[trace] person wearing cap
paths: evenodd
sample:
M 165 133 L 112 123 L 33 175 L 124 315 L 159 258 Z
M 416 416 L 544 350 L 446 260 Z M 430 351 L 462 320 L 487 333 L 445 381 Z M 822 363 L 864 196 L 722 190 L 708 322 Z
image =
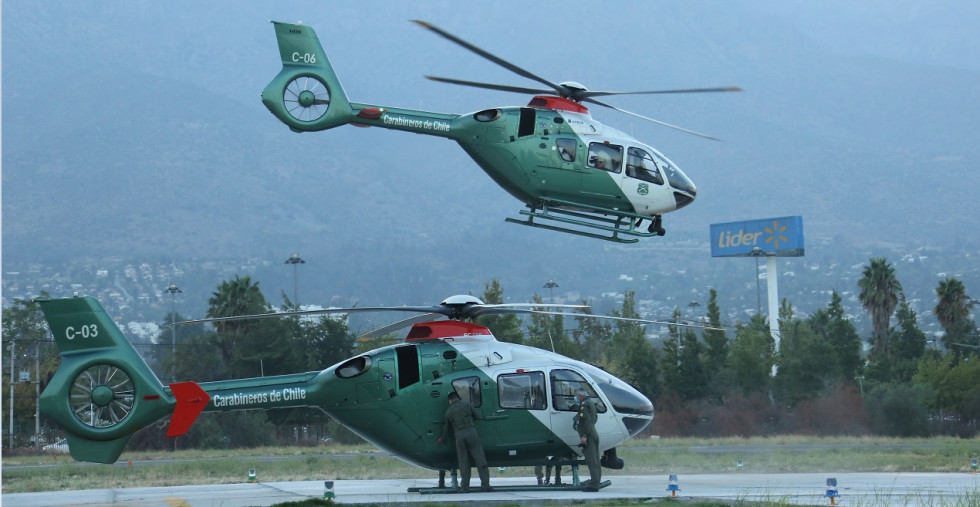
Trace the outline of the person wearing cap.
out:
M 491 491 L 489 480 L 489 469 L 483 448 L 476 429 L 474 420 L 479 418 L 479 414 L 469 402 L 462 400 L 454 390 L 447 395 L 449 406 L 445 412 L 443 432 L 437 440 L 439 444 L 443 444 L 443 437 L 452 432 L 455 436 L 457 459 L 461 477 L 461 487 L 460 492 L 468 494 L 471 475 L 470 455 L 473 459 L 473 463 L 477 468 L 481 483 L 481 491 Z
M 601 470 L 599 452 L 599 437 L 595 426 L 598 417 L 595 403 L 583 389 L 576 392 L 576 397 L 579 402 L 579 410 L 574 419 L 574 425 L 580 437 L 580 446 L 583 450 L 584 458 L 590 474 L 590 480 L 585 484 L 584 492 L 598 492 L 601 479 Z

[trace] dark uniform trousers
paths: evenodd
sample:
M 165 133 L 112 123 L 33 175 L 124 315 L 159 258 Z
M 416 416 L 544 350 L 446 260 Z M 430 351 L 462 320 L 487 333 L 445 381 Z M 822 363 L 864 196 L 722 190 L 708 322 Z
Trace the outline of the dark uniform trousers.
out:
M 457 459 L 461 477 L 461 488 L 468 491 L 471 475 L 471 468 L 470 455 L 474 459 L 472 464 L 477 467 L 481 482 L 482 488 L 489 489 L 489 467 L 475 425 L 474 421 L 479 415 L 470 403 L 461 400 L 453 403 L 447 408 L 444 419 L 443 436 L 452 431 L 455 436 Z
M 586 437 L 586 444 L 583 450 L 583 455 L 590 474 L 590 480 L 586 485 L 587 488 L 594 488 L 598 489 L 601 482 L 601 469 L 599 451 L 599 436 L 595 426 L 597 419 L 597 410 L 594 401 L 590 399 L 586 399 L 581 404 L 579 413 L 577 416 L 577 429 L 580 437 Z
M 459 430 L 455 430 L 455 436 L 457 457 L 461 478 L 461 487 L 465 489 L 469 487 L 471 475 L 471 467 L 476 465 L 482 485 L 489 485 L 489 470 L 484 451 L 475 427 L 471 427 Z M 472 465 L 470 462 L 470 455 L 472 455 L 473 461 Z

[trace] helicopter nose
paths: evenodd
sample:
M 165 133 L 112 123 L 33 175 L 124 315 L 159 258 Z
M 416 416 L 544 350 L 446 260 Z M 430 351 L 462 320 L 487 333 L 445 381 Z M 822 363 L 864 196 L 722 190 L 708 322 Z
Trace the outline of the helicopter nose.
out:
M 623 383 L 599 385 L 608 398 L 614 411 L 621 416 L 624 424 L 629 432 L 631 437 L 637 435 L 652 422 L 654 408 L 653 403 L 645 396 L 630 385 Z
M 696 194 L 696 189 L 692 187 L 689 191 L 689 193 L 674 192 L 675 206 L 675 210 L 680 209 L 690 204 L 695 200 Z

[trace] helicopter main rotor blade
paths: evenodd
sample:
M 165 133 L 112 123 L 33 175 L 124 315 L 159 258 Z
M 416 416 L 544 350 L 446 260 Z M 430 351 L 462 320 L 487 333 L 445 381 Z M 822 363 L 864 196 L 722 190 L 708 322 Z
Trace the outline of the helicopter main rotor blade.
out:
M 560 306 L 574 308 L 584 308 L 580 305 L 518 304 L 503 304 L 497 305 L 475 304 L 444 304 L 429 306 L 358 307 L 346 308 L 337 308 L 270 313 L 197 319 L 177 322 L 172 325 L 182 325 L 204 323 L 214 323 L 272 318 L 277 318 L 347 313 L 384 312 L 409 312 L 429 314 L 429 321 L 434 314 L 456 319 L 474 318 L 485 313 L 499 314 L 504 313 L 534 313 L 528 310 L 508 310 L 507 307 L 519 307 L 523 306 L 538 307 Z M 419 322 L 427 320 L 422 318 Z
M 411 20 L 415 23 L 434 32 L 447 39 L 519 75 L 548 86 L 560 94 L 564 93 L 564 90 L 558 85 L 536 75 L 463 40 L 428 23 L 420 20 Z
M 500 91 L 521 93 L 530 94 L 542 94 L 540 93 L 551 94 L 555 92 L 552 90 L 527 88 L 514 86 L 502 85 L 461 80 L 449 78 L 431 76 L 425 75 L 428 80 L 453 84 Z
M 515 314 L 531 314 L 548 313 L 540 308 L 564 308 L 580 310 L 591 308 L 586 305 L 579 305 L 544 303 L 505 303 L 503 304 L 487 304 L 479 305 L 468 308 L 465 316 L 469 318 L 476 318 L 486 315 Z
M 406 327 L 419 323 L 435 320 L 442 316 L 449 317 L 457 316 L 462 319 L 475 318 L 486 315 L 511 314 L 523 314 L 542 313 L 534 308 L 559 308 L 582 309 L 590 308 L 586 305 L 523 303 L 506 303 L 504 304 L 475 304 L 467 306 L 454 312 L 445 307 L 439 307 L 440 311 L 435 311 L 396 322 L 364 334 L 358 339 L 365 341 L 385 335 Z
M 439 307 L 430 307 L 368 307 L 338 308 L 284 312 L 273 312 L 261 314 L 209 318 L 182 321 L 174 323 L 173 325 L 180 325 L 204 323 L 229 322 L 234 321 L 264 319 L 267 318 L 277 318 L 345 313 L 381 312 L 392 311 L 403 311 L 420 313 L 431 312 L 437 312 L 442 313 Z
M 629 115 L 655 123 L 677 130 L 704 138 L 716 141 L 721 141 L 720 139 L 704 134 L 677 126 L 651 118 L 623 109 L 602 102 L 591 98 L 586 98 L 582 101 L 592 103 L 612 109 Z
M 579 314 L 560 312 L 539 311 L 538 314 L 558 315 L 574 317 L 592 318 L 596 319 L 622 321 L 643 324 L 651 324 L 684 327 L 695 328 L 707 330 L 711 330 L 724 331 L 724 329 L 700 324 L 691 324 L 684 322 L 664 321 L 602 315 L 588 314 Z
M 618 91 L 583 91 L 578 94 L 578 97 L 585 99 L 593 97 L 605 96 L 622 95 L 660 94 L 689 93 L 720 92 L 734 92 L 743 91 L 741 88 L 733 86 L 731 87 L 705 88 L 679 89 L 673 90 L 637 91 L 628 91 L 624 92 Z

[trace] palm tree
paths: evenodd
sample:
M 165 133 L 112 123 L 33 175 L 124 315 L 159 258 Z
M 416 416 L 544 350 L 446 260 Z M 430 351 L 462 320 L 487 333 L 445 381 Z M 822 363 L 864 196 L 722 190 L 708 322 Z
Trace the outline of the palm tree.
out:
M 477 323 L 490 329 L 495 338 L 501 341 L 521 344 L 524 339 L 521 329 L 521 324 L 520 320 L 516 314 L 504 314 L 500 315 L 492 315 L 482 316 L 477 319 Z M 482 300 L 488 304 L 504 304 L 504 299 L 503 295 L 504 291 L 498 279 L 494 279 L 490 282 L 486 282 Z
M 217 291 L 212 293 L 212 297 L 208 301 L 209 307 L 206 315 L 210 318 L 215 318 L 257 314 L 269 312 L 269 307 L 259 287 L 257 282 L 253 283 L 249 275 L 242 277 L 236 275 L 235 279 L 230 281 L 223 281 L 219 286 Z M 241 321 L 232 321 L 230 322 L 216 323 L 216 327 L 219 332 L 238 332 L 244 327 Z
M 862 276 L 858 283 L 861 292 L 859 297 L 862 305 L 871 315 L 873 328 L 873 344 L 868 359 L 873 362 L 879 358 L 880 354 L 885 354 L 886 358 L 890 353 L 890 349 L 888 341 L 889 321 L 897 306 L 902 288 L 893 268 L 883 257 L 871 258 L 869 265 L 864 268 Z
M 934 310 L 937 319 L 945 332 L 943 340 L 948 344 L 964 341 L 965 334 L 969 332 L 968 325 L 968 318 L 973 304 L 966 293 L 964 283 L 957 279 L 948 277 L 940 282 L 936 289 L 938 302 Z
M 258 314 L 268 312 L 269 308 L 257 282 L 253 283 L 249 275 L 242 277 L 236 275 L 235 279 L 230 281 L 226 280 L 221 283 L 208 301 L 209 307 L 206 314 L 207 318 L 216 318 Z M 234 320 L 215 323 L 215 328 L 218 333 L 216 340 L 221 350 L 223 359 L 230 364 L 233 358 L 237 339 L 234 335 L 245 335 L 247 330 L 255 327 L 258 321 L 250 320 Z

